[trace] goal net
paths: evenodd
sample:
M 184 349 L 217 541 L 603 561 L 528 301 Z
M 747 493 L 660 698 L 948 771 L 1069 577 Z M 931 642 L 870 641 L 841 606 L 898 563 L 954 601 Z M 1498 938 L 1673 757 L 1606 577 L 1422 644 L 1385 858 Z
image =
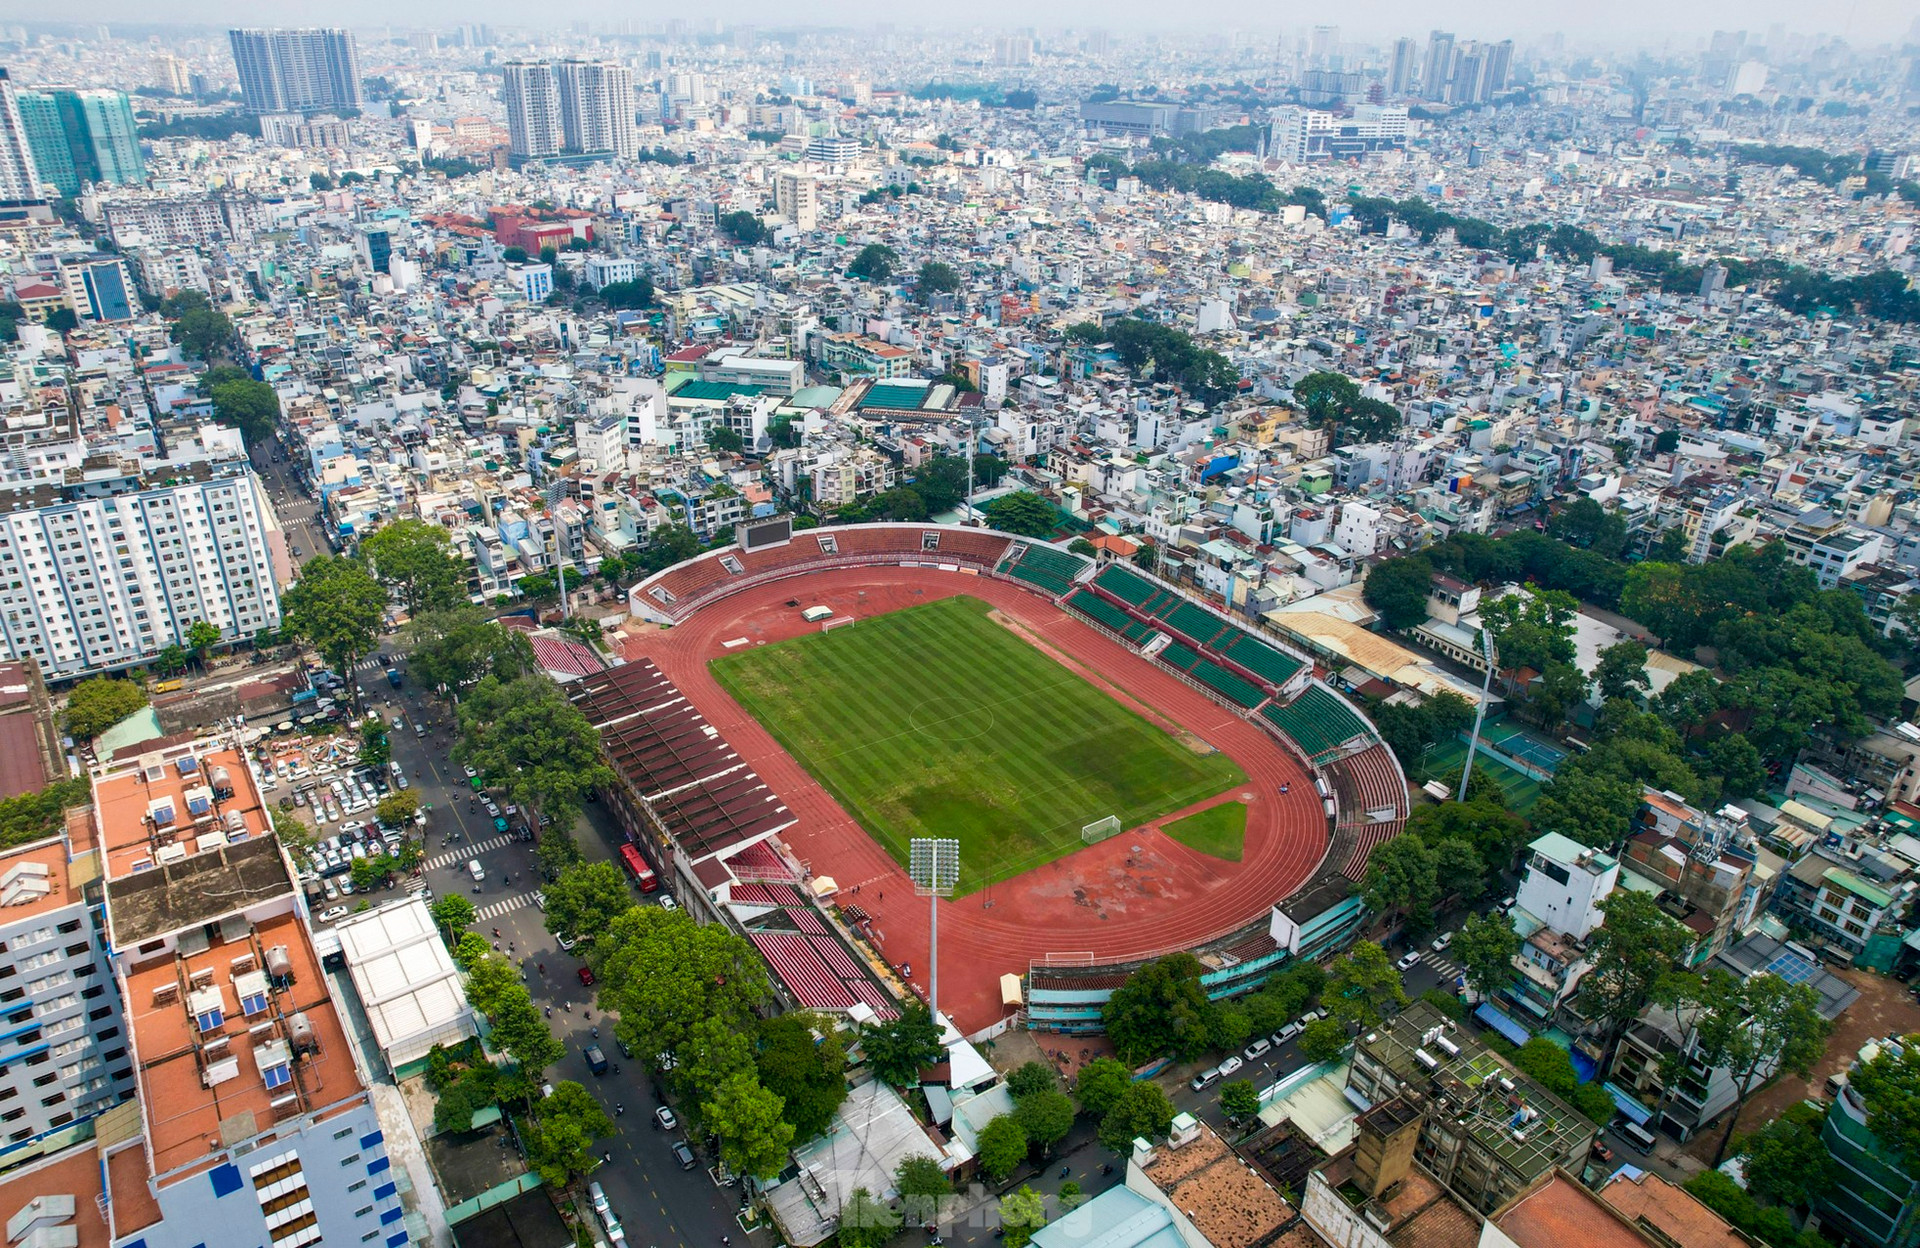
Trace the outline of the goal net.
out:
M 1082 831 L 1083 842 L 1090 845 L 1117 834 L 1122 830 L 1120 819 L 1116 816 L 1111 815 L 1094 822 L 1084 825 Z
M 830 619 L 821 625 L 821 632 L 828 632 L 839 628 L 853 626 L 856 622 L 854 617 L 849 616 Z

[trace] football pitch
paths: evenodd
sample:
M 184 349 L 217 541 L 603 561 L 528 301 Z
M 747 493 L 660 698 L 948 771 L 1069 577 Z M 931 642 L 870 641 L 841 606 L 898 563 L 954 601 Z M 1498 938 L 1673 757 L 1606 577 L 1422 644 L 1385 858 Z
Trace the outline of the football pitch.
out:
M 717 680 L 904 866 L 912 837 L 945 837 L 960 841 L 962 894 L 1017 875 L 1081 847 L 1082 826 L 1113 814 L 1126 829 L 1244 782 L 1245 776 L 1225 754 L 1198 754 L 991 620 L 988 603 L 957 596 L 713 661 Z

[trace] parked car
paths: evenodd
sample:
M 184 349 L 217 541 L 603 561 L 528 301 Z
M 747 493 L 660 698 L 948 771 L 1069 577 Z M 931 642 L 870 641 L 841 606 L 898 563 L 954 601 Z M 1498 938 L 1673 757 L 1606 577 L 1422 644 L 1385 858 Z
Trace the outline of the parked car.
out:
M 1220 1074 L 1223 1078 L 1231 1075 L 1243 1067 L 1244 1061 L 1238 1056 L 1230 1056 L 1221 1062 L 1219 1068 Z
M 689 1170 L 694 1169 L 697 1163 L 691 1150 L 683 1140 L 676 1139 L 672 1144 L 672 1150 L 673 1154 L 683 1170 Z
M 348 907 L 337 905 L 321 911 L 317 917 L 321 922 L 332 922 L 344 917 L 351 912 Z
M 1443 952 L 1449 947 L 1454 936 L 1452 931 L 1442 933 L 1433 940 L 1429 947 L 1435 954 Z
M 1297 1036 L 1304 1028 L 1304 1024 L 1298 1020 L 1287 1024 L 1271 1038 L 1276 1045 L 1283 1044 Z
M 1257 1061 L 1266 1055 L 1273 1047 L 1273 1040 L 1264 1037 L 1254 1041 L 1246 1047 L 1242 1054 L 1247 1061 Z
M 677 1118 L 671 1109 L 665 1106 L 656 1107 L 654 1116 L 660 1127 L 669 1130 L 675 1130 L 678 1126 Z
M 589 967 L 581 966 L 577 972 L 578 979 L 582 985 L 590 987 L 596 982 L 592 971 Z
M 1221 1077 L 1221 1071 L 1219 1067 L 1212 1067 L 1197 1073 L 1190 1082 L 1190 1088 L 1197 1092 L 1205 1089 Z

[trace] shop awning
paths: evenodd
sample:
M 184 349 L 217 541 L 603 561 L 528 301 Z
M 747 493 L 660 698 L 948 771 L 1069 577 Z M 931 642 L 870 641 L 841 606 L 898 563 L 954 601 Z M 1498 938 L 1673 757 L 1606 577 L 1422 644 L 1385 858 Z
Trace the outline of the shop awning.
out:
M 1512 1018 L 1488 1003 L 1482 1002 L 1475 1011 L 1475 1017 L 1488 1027 L 1515 1045 L 1523 1045 L 1532 1038 L 1531 1033 Z
M 1654 1116 L 1654 1111 L 1640 1103 L 1635 1097 L 1610 1081 L 1602 1084 L 1604 1090 L 1610 1095 L 1620 1112 L 1638 1125 L 1643 1126 Z

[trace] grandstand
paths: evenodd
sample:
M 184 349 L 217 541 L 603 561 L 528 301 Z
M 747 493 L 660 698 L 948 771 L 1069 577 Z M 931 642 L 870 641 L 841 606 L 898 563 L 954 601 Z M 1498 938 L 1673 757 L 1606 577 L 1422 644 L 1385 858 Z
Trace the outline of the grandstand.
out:
M 1339 698 L 1320 685 L 1314 684 L 1288 704 L 1267 706 L 1260 715 L 1297 745 L 1310 762 L 1319 766 L 1362 740 L 1376 741 L 1371 728 Z
M 1037 587 L 1056 597 L 1067 593 L 1090 564 L 1084 558 L 1041 543 L 1015 542 L 995 570 L 997 574 L 1014 577 Z
M 1258 638 L 1239 625 L 1200 606 L 1178 592 L 1154 582 L 1119 564 L 1108 564 L 1091 582 L 1093 589 L 1106 596 L 1123 614 L 1148 626 L 1148 634 L 1161 629 L 1181 636 L 1209 665 L 1231 679 L 1217 682 L 1209 677 L 1196 677 L 1234 702 L 1248 708 L 1258 706 L 1265 696 L 1246 702 L 1243 685 L 1251 684 L 1281 696 L 1306 670 L 1305 662 Z M 1116 632 L 1123 631 L 1108 623 L 1104 625 Z
M 1131 619 L 1126 613 L 1089 589 L 1081 588 L 1067 598 L 1063 605 L 1090 622 L 1110 631 L 1132 646 L 1143 648 L 1155 633 L 1150 626 Z
M 1400 833 L 1410 812 L 1407 785 L 1396 758 L 1384 743 L 1378 743 L 1334 761 L 1323 770 L 1336 791 L 1340 835 L 1335 838 L 1347 844 L 1346 854 L 1338 861 L 1341 873 L 1355 882 L 1362 878 L 1372 851 Z
M 896 563 L 962 567 L 982 572 L 993 568 L 1007 552 L 1010 536 L 989 530 L 910 524 L 874 524 L 813 529 L 794 533 L 791 542 L 751 551 L 730 547 L 706 553 L 654 574 L 629 590 L 629 608 L 636 617 L 663 623 L 679 623 L 708 603 L 767 581 L 833 567 Z M 1084 560 L 1045 548 L 1083 567 Z
M 1267 693 L 1179 643 L 1171 643 L 1153 657 L 1178 671 L 1185 673 L 1201 685 L 1244 709 L 1253 709 L 1266 701 Z

